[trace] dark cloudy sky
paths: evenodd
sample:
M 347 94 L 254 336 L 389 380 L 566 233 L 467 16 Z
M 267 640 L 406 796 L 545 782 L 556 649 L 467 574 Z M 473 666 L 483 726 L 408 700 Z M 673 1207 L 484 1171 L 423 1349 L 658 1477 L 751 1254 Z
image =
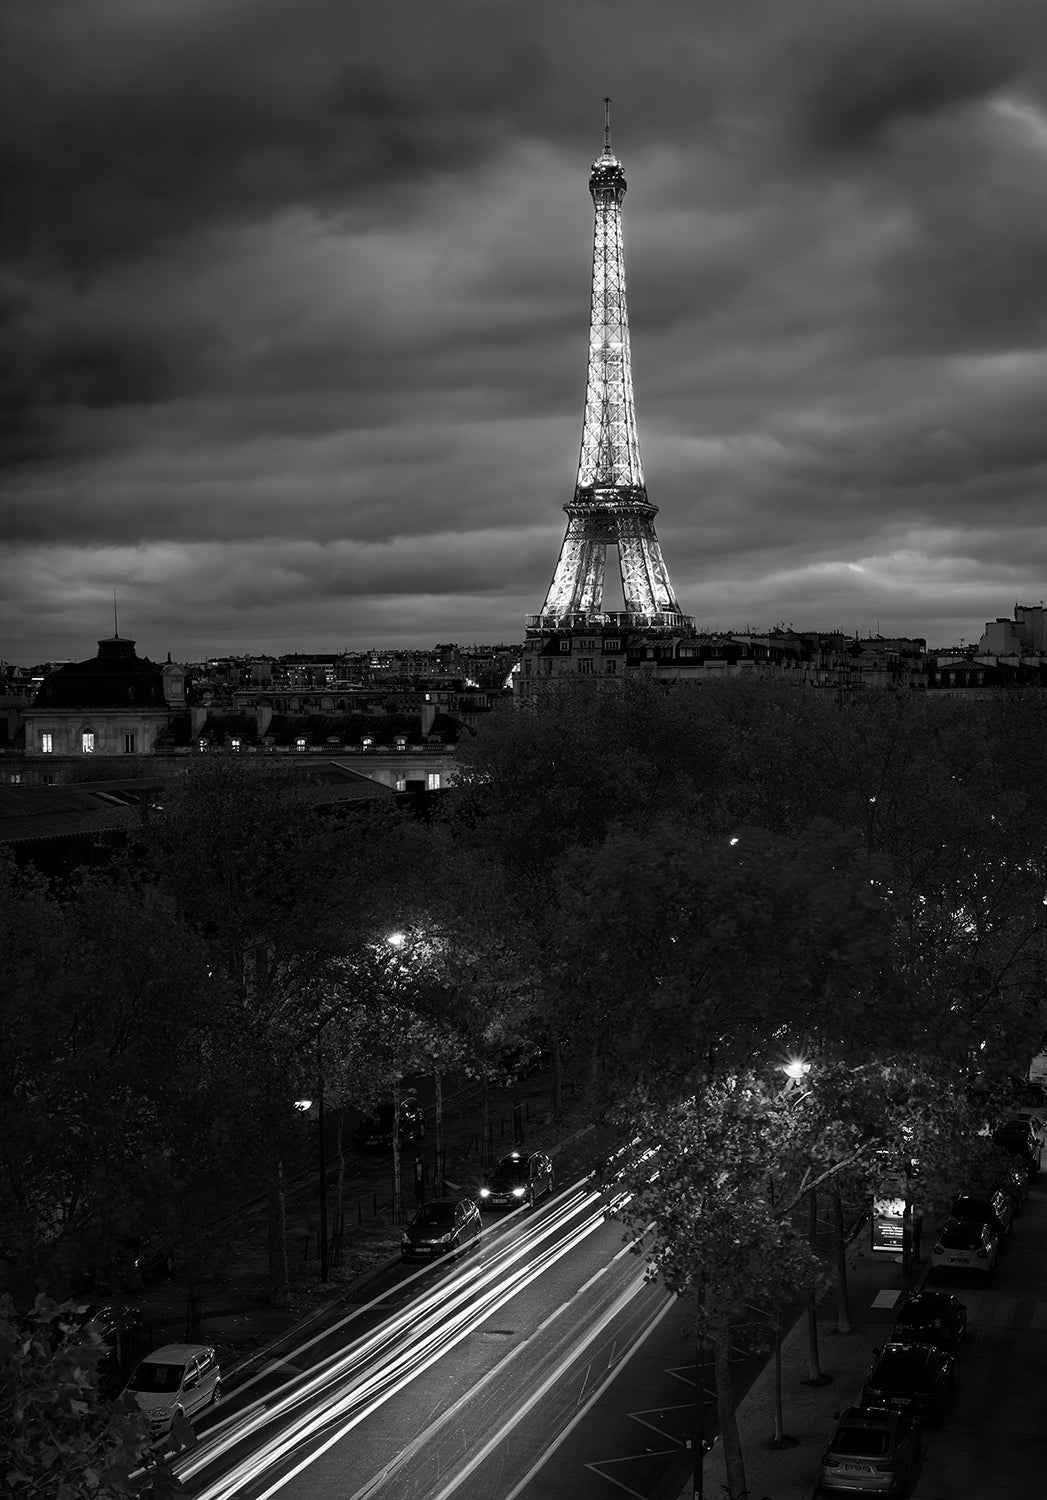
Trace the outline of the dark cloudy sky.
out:
M 520 639 L 524 614 L 539 609 L 556 560 L 576 471 L 584 390 L 592 218 L 586 177 L 601 140 L 603 94 L 614 96 L 614 144 L 628 175 L 625 226 L 634 368 L 644 466 L 664 552 L 681 604 L 707 628 L 774 625 L 918 634 L 938 645 L 977 638 L 986 620 L 1047 596 L 1047 4 L 1039 0 L 319 0 L 5 0 L 2 85 L 4 450 L 0 655 L 17 662 L 89 655 L 112 627 L 112 592 L 118 590 L 121 631 L 152 657 Z

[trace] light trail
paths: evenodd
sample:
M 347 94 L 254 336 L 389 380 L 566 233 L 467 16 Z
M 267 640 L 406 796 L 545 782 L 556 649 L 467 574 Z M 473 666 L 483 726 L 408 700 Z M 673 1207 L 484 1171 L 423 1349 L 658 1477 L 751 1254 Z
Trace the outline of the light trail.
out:
M 201 1500 L 224 1500 L 292 1456 L 296 1448 L 337 1424 L 320 1445 L 258 1497 L 266 1500 L 482 1324 L 488 1317 L 574 1249 L 606 1220 L 607 1208 L 598 1204 L 602 1194 L 571 1189 L 563 1202 L 528 1234 L 495 1255 L 479 1274 L 465 1269 L 346 1350 L 326 1360 L 315 1373 L 293 1379 L 238 1418 L 215 1440 L 196 1450 L 177 1469 L 183 1479 L 213 1464 L 261 1428 L 283 1420 L 285 1427 L 199 1494 Z M 559 1243 L 550 1247 L 545 1243 L 576 1219 L 580 1220 Z

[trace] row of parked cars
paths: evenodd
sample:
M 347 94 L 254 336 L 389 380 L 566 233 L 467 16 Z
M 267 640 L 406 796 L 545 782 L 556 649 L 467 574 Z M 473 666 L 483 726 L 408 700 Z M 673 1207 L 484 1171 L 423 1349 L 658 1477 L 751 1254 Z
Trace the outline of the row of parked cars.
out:
M 953 1397 L 956 1356 L 967 1334 L 967 1307 L 952 1293 L 934 1288 L 911 1292 L 900 1305 L 888 1342 L 876 1352 L 857 1405 L 842 1411 L 821 1461 L 820 1486 L 823 1491 L 892 1495 L 903 1493 L 920 1457 L 924 1423 L 940 1420 Z M 1041 1164 L 1047 1114 L 1047 1090 L 1037 1099 L 1027 1087 L 1024 1097 L 1029 1103 L 999 1124 L 993 1138 L 1012 1156 L 1013 1166 L 990 1191 L 974 1187 L 957 1195 L 932 1251 L 928 1279 L 975 1274 L 987 1281 Z

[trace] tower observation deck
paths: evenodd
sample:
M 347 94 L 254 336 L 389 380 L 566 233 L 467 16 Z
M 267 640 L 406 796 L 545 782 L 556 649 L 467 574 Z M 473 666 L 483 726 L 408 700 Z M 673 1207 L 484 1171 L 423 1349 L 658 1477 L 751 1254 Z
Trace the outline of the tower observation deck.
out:
M 658 508 L 648 498 L 640 455 L 632 380 L 622 229 L 622 204 L 627 185 L 622 166 L 610 147 L 609 99 L 605 101 L 604 146 L 590 170 L 589 187 L 595 210 L 595 222 L 586 399 L 578 472 L 573 497 L 564 507 L 569 520 L 556 569 L 540 614 L 527 617 L 527 631 L 612 629 L 680 633 L 693 631 L 693 618 L 681 614 L 655 532 L 654 519 Z M 625 610 L 610 614 L 602 611 L 607 546 L 617 547 Z

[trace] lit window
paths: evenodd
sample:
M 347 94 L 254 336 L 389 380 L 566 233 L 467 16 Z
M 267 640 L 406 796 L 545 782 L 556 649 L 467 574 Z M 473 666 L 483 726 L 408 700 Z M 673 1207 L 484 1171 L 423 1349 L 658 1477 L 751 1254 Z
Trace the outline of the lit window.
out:
M 307 742 L 305 737 L 297 737 L 295 743 L 296 751 L 305 751 Z
M 407 789 L 407 780 L 405 775 L 398 774 L 395 779 L 395 790 L 398 792 L 405 792 Z
M 231 746 L 234 751 L 239 751 L 241 748 L 241 739 L 235 736 L 231 741 Z
M 124 732 L 124 753 L 129 754 L 135 754 L 137 751 L 137 735 L 135 731 Z
M 95 747 L 95 736 L 93 731 L 86 730 L 82 732 L 81 740 L 82 742 L 82 753 L 89 754 L 94 753 Z
M 397 750 L 404 750 L 406 747 L 406 736 L 397 736 L 395 742 Z
M 361 742 L 364 749 L 370 749 L 373 745 L 373 738 L 368 736 L 363 738 Z
M 436 772 L 428 772 L 426 779 L 426 789 L 430 791 L 440 789 L 440 773 Z
M 53 734 L 50 732 L 41 732 L 41 753 L 48 754 L 53 753 Z
M 198 741 L 198 750 L 202 753 L 206 751 L 208 747 L 208 741 L 204 738 L 200 738 Z
M 9 773 L 8 780 L 10 784 L 18 785 L 22 782 L 22 777 L 20 773 Z

